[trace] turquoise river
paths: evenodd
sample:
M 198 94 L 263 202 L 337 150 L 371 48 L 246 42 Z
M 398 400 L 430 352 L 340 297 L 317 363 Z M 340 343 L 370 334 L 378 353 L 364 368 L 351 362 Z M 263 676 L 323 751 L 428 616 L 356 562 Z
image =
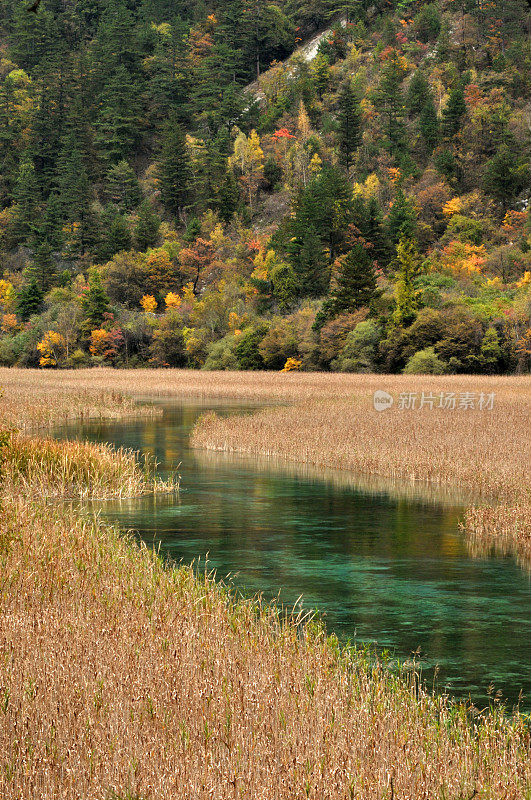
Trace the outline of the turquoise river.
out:
M 330 631 L 361 644 L 370 644 L 402 661 L 418 653 L 426 684 L 460 697 L 470 697 L 480 709 L 499 691 L 510 707 L 523 691 L 522 710 L 531 708 L 531 684 L 529 624 L 531 616 L 530 576 L 511 557 L 472 558 L 458 526 L 465 499 L 449 493 L 417 491 L 416 487 L 364 479 L 347 472 L 330 472 L 268 460 L 190 449 L 189 434 L 200 413 L 212 409 L 221 414 L 252 413 L 253 408 L 238 403 L 165 403 L 163 416 L 122 422 L 91 423 L 59 433 L 132 448 L 156 457 L 161 475 L 177 469 L 182 479 L 179 494 L 101 503 L 102 514 L 158 546 L 178 562 L 206 564 L 222 579 L 228 578 L 245 594 L 261 593 L 268 599 L 277 596 L 290 607 L 299 599 L 304 609 L 319 609 Z

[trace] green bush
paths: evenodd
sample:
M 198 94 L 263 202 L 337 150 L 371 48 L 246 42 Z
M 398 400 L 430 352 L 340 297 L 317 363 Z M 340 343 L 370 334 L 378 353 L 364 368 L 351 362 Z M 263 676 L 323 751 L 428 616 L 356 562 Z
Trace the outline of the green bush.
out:
M 428 374 L 437 375 L 444 374 L 447 370 L 447 363 L 438 358 L 433 347 L 429 347 L 415 353 L 410 357 L 403 371 L 403 374 Z
M 239 368 L 245 370 L 259 370 L 264 368 L 264 362 L 261 354 L 259 350 L 259 345 L 268 330 L 264 325 L 257 329 L 249 329 L 244 333 L 235 349 L 235 353 L 238 361 Z
M 233 334 L 231 334 L 216 342 L 208 346 L 208 354 L 202 369 L 207 370 L 237 370 L 239 367 L 238 359 L 235 353 L 235 349 L 237 340 Z
M 378 347 L 382 334 L 381 328 L 372 320 L 367 320 L 357 324 L 355 329 L 348 334 L 343 348 L 338 358 L 332 362 L 332 368 L 344 372 L 369 372 L 374 371 L 378 352 Z

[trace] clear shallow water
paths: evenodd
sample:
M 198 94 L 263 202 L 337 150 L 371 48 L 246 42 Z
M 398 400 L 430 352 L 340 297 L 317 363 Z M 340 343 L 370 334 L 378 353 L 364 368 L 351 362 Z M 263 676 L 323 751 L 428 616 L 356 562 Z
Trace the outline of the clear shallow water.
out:
M 329 473 L 296 466 L 193 450 L 188 445 L 189 433 L 199 414 L 210 408 L 221 414 L 254 410 L 249 406 L 210 403 L 204 404 L 165 405 L 163 418 L 88 424 L 77 428 L 74 436 L 129 447 L 156 456 L 162 474 L 178 466 L 182 479 L 180 494 L 103 503 L 104 515 L 135 531 L 148 543 L 156 543 L 177 561 L 205 560 L 221 579 L 230 574 L 234 583 L 247 594 L 263 593 L 267 598 L 279 595 L 285 604 L 293 604 L 302 594 L 304 608 L 317 608 L 325 617 L 328 629 L 343 637 L 389 649 L 393 655 L 403 660 L 420 648 L 424 678 L 431 685 L 437 664 L 437 686 L 461 697 L 470 695 L 479 707 L 488 702 L 487 686 L 492 683 L 512 705 L 521 689 L 527 694 L 520 708 L 531 709 L 531 684 L 529 623 L 531 608 L 530 577 L 510 558 L 471 559 L 457 525 L 463 505 L 450 495 L 427 501 L 412 487 L 389 487 L 378 481 L 360 481 L 349 473 Z

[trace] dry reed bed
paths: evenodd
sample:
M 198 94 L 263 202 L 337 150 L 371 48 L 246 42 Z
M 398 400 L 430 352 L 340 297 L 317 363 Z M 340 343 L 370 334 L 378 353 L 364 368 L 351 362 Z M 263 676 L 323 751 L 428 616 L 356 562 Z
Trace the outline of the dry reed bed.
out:
M 43 371 L 0 368 L 0 425 L 27 432 L 58 425 L 89 419 L 120 419 L 142 415 L 160 413 L 159 409 L 137 405 L 133 399 L 117 390 L 107 375 L 107 381 L 90 383 L 88 380 L 78 385 L 71 379 L 62 376 L 67 374 L 59 372 L 48 373 Z
M 55 441 L 38 437 L 28 438 L 12 431 L 2 451 L 2 468 L 3 491 L 8 494 L 23 493 L 25 497 L 94 499 L 134 497 L 151 492 L 167 492 L 178 488 L 178 479 L 162 480 L 155 475 L 155 464 L 147 462 L 141 465 L 135 452 L 124 448 L 117 449 L 109 445 L 74 441 Z
M 21 396 L 35 392 L 44 403 L 50 394 L 83 394 L 87 396 L 114 395 L 123 402 L 123 396 L 172 398 L 170 397 L 222 398 L 263 402 L 275 402 L 340 398 L 349 399 L 355 395 L 369 394 L 378 389 L 386 389 L 392 392 L 437 389 L 441 387 L 446 391 L 479 391 L 483 389 L 522 397 L 529 396 L 531 381 L 528 377 L 478 376 L 415 376 L 310 372 L 242 372 L 159 369 L 118 370 L 110 368 L 97 368 L 74 370 L 53 370 L 21 369 L 0 367 L 0 385 L 6 389 L 6 398 L 12 391 Z
M 516 551 L 522 560 L 531 561 L 531 506 L 528 493 L 530 456 L 528 430 L 531 407 L 531 378 L 525 377 L 347 375 L 334 373 L 288 373 L 204 372 L 181 370 L 134 370 L 92 369 L 69 371 L 19 370 L 0 368 L 0 383 L 6 394 L 0 401 L 0 417 L 27 430 L 35 425 L 91 416 L 114 417 L 142 413 L 126 396 L 220 398 L 265 402 L 296 403 L 283 409 L 267 410 L 251 417 L 207 421 L 193 436 L 196 446 L 274 456 L 315 465 L 354 470 L 395 480 L 406 479 L 458 487 L 496 500 L 496 507 L 487 504 L 469 510 L 463 523 L 476 553 L 492 550 Z M 400 392 L 496 392 L 493 411 L 397 411 L 396 404 L 392 410 L 378 414 L 372 410 L 372 393 L 385 388 L 397 398 Z
M 224 418 L 206 414 L 193 431 L 192 444 L 197 447 L 223 451 L 266 455 L 325 467 L 353 470 L 364 474 L 461 488 L 484 500 L 470 510 L 465 515 L 464 528 L 473 537 L 475 553 L 493 548 L 516 551 L 525 561 L 531 559 L 531 506 L 529 496 L 529 466 L 531 462 L 529 423 L 531 408 L 531 381 L 526 378 L 509 379 L 472 377 L 418 378 L 365 376 L 354 376 L 351 385 L 351 396 L 322 400 L 309 399 L 285 406 L 265 409 L 252 415 Z M 385 412 L 374 412 L 371 393 L 378 387 L 388 391 L 397 399 L 401 391 L 422 392 L 496 392 L 493 410 L 424 408 L 420 410 L 399 410 L 396 406 Z
M 130 542 L 113 529 L 75 514 L 71 509 L 32 504 L 12 498 L 5 500 L 0 522 L 0 721 L 0 795 L 4 800 L 140 798 L 144 800 L 228 800 L 235 797 L 256 800 L 422 800 L 523 800 L 530 784 L 529 734 L 519 714 L 509 721 L 498 710 L 471 723 L 463 709 L 441 697 L 433 698 L 354 653 L 341 652 L 333 638 L 327 640 L 317 626 L 282 622 L 274 609 L 260 609 L 251 601 L 234 602 L 214 581 L 194 578 L 190 569 L 165 568 L 155 554 Z

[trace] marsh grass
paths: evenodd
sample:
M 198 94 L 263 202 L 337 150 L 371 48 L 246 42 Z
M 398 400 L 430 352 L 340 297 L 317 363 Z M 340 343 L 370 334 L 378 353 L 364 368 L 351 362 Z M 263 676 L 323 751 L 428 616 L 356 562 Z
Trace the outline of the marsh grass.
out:
M 121 448 L 116 449 L 110 445 L 75 441 L 56 441 L 40 437 L 27 437 L 11 431 L 8 436 L 3 453 L 3 474 L 4 490 L 8 493 L 21 492 L 28 498 L 37 497 L 51 499 L 55 498 L 104 499 L 110 497 L 133 497 L 152 492 L 168 492 L 178 488 L 178 478 L 171 478 L 166 481 L 156 477 L 156 464 L 141 464 L 137 454 L 132 450 Z
M 8 800 L 54 800 L 58 797 L 97 800 L 114 796 L 161 800 L 228 798 L 326 800 L 459 799 L 520 800 L 525 797 L 530 776 L 528 729 L 519 713 L 509 720 L 497 706 L 483 714 L 423 691 L 413 667 L 394 674 L 359 650 L 340 648 L 335 637 L 327 637 L 319 621 L 286 616 L 274 605 L 239 599 L 208 575 L 198 576 L 189 568 L 171 568 L 152 551 L 94 519 L 82 518 L 71 509 L 28 502 L 8 497 L 0 524 L 1 559 L 0 688 L 0 796 Z
M 341 647 L 317 620 L 286 615 L 277 606 L 237 598 L 211 575 L 198 575 L 189 567 L 174 568 L 136 540 L 67 504 L 45 502 L 59 486 L 68 495 L 137 489 L 134 455 L 94 445 L 31 439 L 11 430 L 2 449 L 4 477 L 0 531 L 0 793 L 1 800 L 190 800 L 472 800 L 521 800 L 530 796 L 529 721 L 517 711 L 509 718 L 497 702 L 482 712 L 425 691 L 413 664 L 395 674 L 362 651 Z M 274 451 L 283 457 L 320 465 L 329 458 L 337 466 L 368 464 L 374 474 L 391 460 L 387 475 L 444 481 L 451 476 L 471 476 L 482 462 L 487 474 L 480 487 L 497 489 L 510 503 L 520 490 L 521 472 L 510 466 L 501 428 L 491 444 L 502 449 L 501 468 L 493 466 L 494 456 L 462 434 L 445 435 L 443 424 L 422 420 L 413 426 L 371 428 L 363 401 L 372 384 L 361 379 L 288 378 L 289 384 L 272 376 L 137 375 L 94 370 L 96 383 L 116 377 L 121 391 L 145 393 L 147 387 L 181 395 L 237 396 L 238 386 L 249 399 L 299 400 L 307 392 L 305 403 L 235 419 L 227 429 L 214 417 L 195 433 L 210 436 L 206 444 L 226 450 Z M 126 401 L 86 387 L 87 375 L 47 374 L 30 399 L 28 393 L 35 376 L 14 373 L 0 407 L 28 429 L 43 421 L 62 422 L 72 392 L 69 415 L 133 413 Z M 425 433 L 437 433 L 452 450 L 435 460 L 433 445 L 423 444 Z M 458 453 L 458 439 L 477 459 L 465 469 L 466 458 L 451 466 Z M 521 428 L 515 416 L 516 431 L 507 426 L 505 437 L 517 441 Z M 348 392 L 351 411 L 337 399 L 339 390 Z M 335 393 L 329 416 L 320 400 Z M 354 423 L 356 433 L 338 433 L 345 423 Z M 285 424 L 272 437 L 272 422 Z
M 267 408 L 252 415 L 221 417 L 211 413 L 203 416 L 194 429 L 191 441 L 195 447 L 231 453 L 247 453 L 334 469 L 349 470 L 361 474 L 432 487 L 455 487 L 482 501 L 471 505 L 464 517 L 463 529 L 470 537 L 472 553 L 483 556 L 492 549 L 516 553 L 521 560 L 531 562 L 531 513 L 529 471 L 531 448 L 528 427 L 531 416 L 531 383 L 528 379 L 450 378 L 410 379 L 407 391 L 457 391 L 496 392 L 496 399 L 493 411 L 424 409 L 415 411 L 392 410 L 380 414 L 372 409 L 372 393 L 378 385 L 396 396 L 406 388 L 403 377 L 380 376 L 376 385 L 374 376 L 351 376 L 352 396 L 346 399 L 338 395 L 325 399 L 305 399 L 273 408 Z
M 157 415 L 161 413 L 160 409 L 146 404 L 140 405 L 114 387 L 112 381 L 105 381 L 100 385 L 95 386 L 87 382 L 76 385 L 75 380 L 64 377 L 65 373 L 55 372 L 51 375 L 42 371 L 0 368 L 0 384 L 2 391 L 0 398 L 0 425 L 17 429 L 22 432 L 33 432 L 37 430 L 70 423 L 96 419 L 119 419 L 149 415 Z

